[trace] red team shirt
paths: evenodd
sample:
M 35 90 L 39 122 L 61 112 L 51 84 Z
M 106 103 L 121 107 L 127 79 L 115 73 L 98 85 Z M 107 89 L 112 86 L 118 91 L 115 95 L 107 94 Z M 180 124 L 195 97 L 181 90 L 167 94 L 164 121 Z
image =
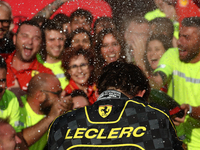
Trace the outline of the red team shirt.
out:
M 88 88 L 88 90 L 86 94 L 87 94 L 89 101 L 90 105 L 92 105 L 97 99 L 97 91 L 96 84 L 91 85 L 93 86 L 90 85 Z M 65 89 L 64 90 L 68 93 L 66 94 L 71 94 L 74 90 L 78 90 L 79 89 L 75 82 L 71 79 L 70 79 L 68 87 L 67 85 Z
M 46 73 L 53 74 L 51 70 L 45 67 L 37 61 L 37 59 L 34 60 L 30 65 L 28 69 L 24 69 L 20 70 L 17 71 L 16 69 L 12 67 L 12 63 L 13 57 L 16 51 L 14 51 L 14 52 L 8 55 L 3 55 L 2 53 L 2 57 L 4 57 L 7 64 L 7 77 L 6 75 L 7 83 L 7 87 L 15 86 L 14 85 L 15 78 L 16 80 L 17 78 L 20 88 L 25 91 L 27 90 L 27 87 L 29 82 L 33 76 L 39 73 Z
M 198 0 L 177 0 L 176 9 L 176 11 L 178 18 L 179 23 L 182 23 L 180 22 L 184 19 L 183 18 L 196 16 L 200 17 L 200 4 L 196 1 Z

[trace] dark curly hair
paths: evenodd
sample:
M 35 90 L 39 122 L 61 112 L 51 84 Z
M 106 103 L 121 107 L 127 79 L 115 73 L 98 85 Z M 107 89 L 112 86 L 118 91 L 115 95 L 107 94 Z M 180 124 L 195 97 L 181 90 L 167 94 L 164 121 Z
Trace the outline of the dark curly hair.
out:
M 101 49 L 103 44 L 103 40 L 106 35 L 111 34 L 112 34 L 117 41 L 120 45 L 121 49 L 120 56 L 118 60 L 125 62 L 125 50 L 124 52 L 125 47 L 125 43 L 123 37 L 121 37 L 120 33 L 119 33 L 114 29 L 109 28 L 105 29 L 99 32 L 97 40 L 94 48 L 95 52 L 95 76 L 98 78 L 99 75 L 106 62 L 101 53 Z
M 90 24 L 91 24 L 93 20 L 93 16 L 92 16 L 91 12 L 87 11 L 89 10 L 82 9 L 78 9 L 73 12 L 72 13 L 70 16 L 70 22 L 72 22 L 74 18 L 75 17 L 84 16 Z
M 45 61 L 47 57 L 46 44 L 46 38 L 45 31 L 49 31 L 54 30 L 59 32 L 62 33 L 63 29 L 61 25 L 56 23 L 54 20 L 53 20 L 47 19 L 49 20 L 45 20 L 47 21 L 43 23 L 41 27 L 42 31 L 42 39 L 43 41 L 41 51 L 40 49 L 39 53 L 41 56 L 43 60 L 44 61 Z
M 141 69 L 137 66 L 131 63 L 129 63 L 118 61 L 116 61 L 109 64 L 103 68 L 102 73 L 99 78 L 97 84 L 98 92 L 99 94 L 108 89 L 109 88 L 119 89 L 120 90 L 125 94 L 135 97 L 139 92 L 144 90 L 146 91 L 143 97 L 147 101 L 150 93 L 150 87 L 149 82 L 147 78 Z
M 67 71 L 65 71 L 65 75 L 68 80 L 70 79 L 70 74 L 68 73 L 70 61 L 74 58 L 80 56 L 78 55 L 83 55 L 86 60 L 88 60 L 89 66 L 90 67 L 92 68 L 90 73 L 90 77 L 88 81 L 88 84 L 91 85 L 94 83 L 94 66 L 93 68 L 94 59 L 93 52 L 92 54 L 91 50 L 87 50 L 83 49 L 80 47 L 74 48 L 70 47 L 64 50 L 66 51 L 63 52 L 62 59 L 62 67 Z
M 90 42 L 91 47 L 93 42 L 92 41 L 92 37 L 90 33 L 91 32 L 89 32 L 86 30 L 82 28 L 79 28 L 77 29 L 70 34 L 68 39 L 67 40 L 67 45 L 65 46 L 70 47 L 72 44 L 72 40 L 74 37 L 75 36 L 78 34 L 83 33 L 87 34 L 87 37 L 88 35 Z

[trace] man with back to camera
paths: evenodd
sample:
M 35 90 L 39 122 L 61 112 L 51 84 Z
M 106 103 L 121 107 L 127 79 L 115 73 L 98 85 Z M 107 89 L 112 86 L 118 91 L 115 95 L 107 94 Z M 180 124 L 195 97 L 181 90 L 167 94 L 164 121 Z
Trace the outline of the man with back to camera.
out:
M 167 83 L 168 85 L 168 90 L 167 94 L 173 98 L 181 105 L 181 108 L 185 110 L 185 116 L 182 118 L 175 118 L 174 122 L 177 127 L 177 132 L 178 136 L 184 139 L 184 143 L 188 145 L 187 146 L 188 150 L 193 149 L 199 149 L 200 147 L 198 143 L 200 136 L 200 131 L 199 127 L 200 121 L 199 117 L 200 113 L 200 103 L 198 97 L 199 97 L 200 81 L 200 72 L 199 74 L 200 66 L 200 17 L 192 17 L 183 19 L 180 30 L 179 38 L 177 43 L 179 48 L 174 48 L 170 49 L 166 52 L 164 54 L 160 60 L 157 68 L 153 76 L 149 79 L 151 84 L 153 88 L 157 88 L 158 89 Z
M 155 105 L 149 105 L 147 101 L 150 91 L 150 86 L 146 77 L 140 69 L 135 65 L 117 61 L 112 63 L 111 63 L 104 68 L 98 82 L 98 91 L 100 95 L 97 101 L 91 106 L 87 106 L 67 113 L 59 117 L 54 121 L 49 130 L 48 141 L 48 146 L 49 150 L 62 149 L 95 149 L 95 150 L 112 148 L 116 150 L 123 149 L 155 149 L 182 149 L 181 143 L 176 135 L 174 126 L 169 116 L 169 112 L 164 109 L 159 109 L 159 107 Z

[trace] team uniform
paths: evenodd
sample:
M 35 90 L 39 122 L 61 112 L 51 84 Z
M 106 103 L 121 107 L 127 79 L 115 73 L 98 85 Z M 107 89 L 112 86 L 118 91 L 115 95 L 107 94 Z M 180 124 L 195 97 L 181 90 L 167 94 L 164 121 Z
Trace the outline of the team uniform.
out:
M 11 124 L 11 126 L 17 131 L 15 132 L 20 132 L 21 130 L 19 122 L 20 114 L 19 107 L 19 103 L 16 96 L 15 95 L 15 94 L 8 90 L 5 90 L 5 92 L 2 97 L 0 101 L 0 118 L 4 118 L 4 119 L 8 117 L 9 117 L 9 122 L 10 120 L 9 124 Z
M 16 70 L 13 66 L 12 68 L 13 58 L 14 54 L 15 56 L 16 51 L 14 51 L 14 52 L 8 55 L 2 55 L 5 59 L 5 61 L 7 65 L 7 74 L 6 78 L 7 82 L 7 87 L 9 87 L 14 86 L 15 82 L 15 80 L 16 78 L 18 82 L 21 89 L 25 91 L 27 91 L 27 87 L 29 82 L 33 76 L 39 73 L 46 73 L 53 74 L 51 70 L 45 67 L 36 60 L 38 59 L 34 59 L 32 63 L 30 65 L 28 69 Z
M 88 88 L 87 93 L 86 93 L 89 100 L 90 105 L 92 105 L 97 99 L 97 91 L 96 84 L 92 84 L 94 85 L 89 85 Z M 69 84 L 64 90 L 65 90 L 67 95 L 72 93 L 74 90 L 78 90 L 79 88 L 76 84 L 72 79 L 70 79 Z
M 180 24 L 182 20 L 187 17 L 192 17 L 196 16 L 200 17 L 200 2 L 199 4 L 198 0 L 177 0 L 176 7 L 175 5 L 177 15 L 178 17 L 179 22 Z
M 108 90 L 101 93 L 97 101 L 91 106 L 87 106 L 67 113 L 59 117 L 54 121 L 50 127 L 48 135 L 48 149 L 51 150 L 61 149 L 70 150 L 80 149 L 83 150 L 97 150 L 108 149 L 119 150 L 123 149 L 138 150 L 142 150 L 146 149 L 150 150 L 161 149 L 166 149 L 170 150 L 175 149 L 182 149 L 180 145 L 182 144 L 176 136 L 175 130 L 172 122 L 169 117 L 168 111 L 162 110 L 153 106 L 148 104 L 144 99 L 140 97 L 136 97 L 130 100 L 125 95 L 120 92 L 113 90 Z
M 24 105 L 24 108 L 20 107 L 20 124 L 22 129 L 29 127 L 30 127 L 36 124 L 46 116 L 44 115 L 36 114 L 32 109 L 26 99 L 26 96 L 21 96 L 22 101 Z M 38 141 L 31 146 L 30 145 L 29 150 L 43 150 L 43 149 L 45 146 L 47 142 L 47 131 Z M 38 132 L 40 132 L 39 130 Z
M 39 62 L 45 66 L 47 68 L 51 69 L 52 71 L 56 76 L 59 80 L 61 84 L 62 89 L 64 89 L 69 83 L 69 82 L 65 76 L 65 74 L 64 69 L 63 71 L 61 64 L 62 66 L 62 61 L 60 61 L 56 63 L 51 63 L 53 64 L 47 63 L 48 62 L 42 60 L 42 58 L 40 54 L 37 54 L 36 57 L 38 61 Z
M 43 65 L 47 68 L 51 69 L 52 71 L 56 76 L 59 80 L 61 84 L 62 89 L 64 89 L 69 83 L 69 82 L 65 76 L 64 71 L 61 67 L 61 63 L 62 63 L 60 60 L 59 62 L 51 64 L 46 62 L 43 63 Z
M 161 17 L 166 17 L 166 14 L 164 13 L 159 9 L 155 9 L 155 10 L 149 12 L 145 14 L 144 18 L 145 16 L 145 20 L 146 18 L 149 22 L 150 21 L 156 18 Z M 179 37 L 179 22 L 175 21 L 173 21 L 174 31 L 174 38 L 175 36 L 177 40 Z
M 179 56 L 178 48 L 172 48 L 167 51 L 166 51 L 162 57 L 159 62 L 158 67 L 155 71 L 155 72 L 160 71 L 164 73 L 168 77 L 166 78 L 171 79 L 171 80 L 168 87 L 168 95 L 169 95 L 175 99 L 180 105 L 185 103 L 195 107 L 200 106 L 200 102 L 198 98 L 199 97 L 200 81 L 200 61 L 196 63 L 185 63 L 180 61 Z M 188 149 L 200 149 L 199 141 L 200 137 L 200 129 L 199 127 L 200 121 L 193 119 L 192 117 L 186 116 L 185 122 L 181 124 L 181 125 L 177 127 L 177 132 L 179 136 L 185 136 L 185 138 L 184 142 L 188 145 Z

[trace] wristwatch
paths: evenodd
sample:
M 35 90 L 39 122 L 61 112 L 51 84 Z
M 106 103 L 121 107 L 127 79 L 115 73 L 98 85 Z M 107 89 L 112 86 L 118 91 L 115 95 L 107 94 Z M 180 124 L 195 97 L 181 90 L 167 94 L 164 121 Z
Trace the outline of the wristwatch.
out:
M 192 107 L 193 106 L 189 105 L 189 111 L 188 109 L 187 113 L 189 116 L 192 112 Z

